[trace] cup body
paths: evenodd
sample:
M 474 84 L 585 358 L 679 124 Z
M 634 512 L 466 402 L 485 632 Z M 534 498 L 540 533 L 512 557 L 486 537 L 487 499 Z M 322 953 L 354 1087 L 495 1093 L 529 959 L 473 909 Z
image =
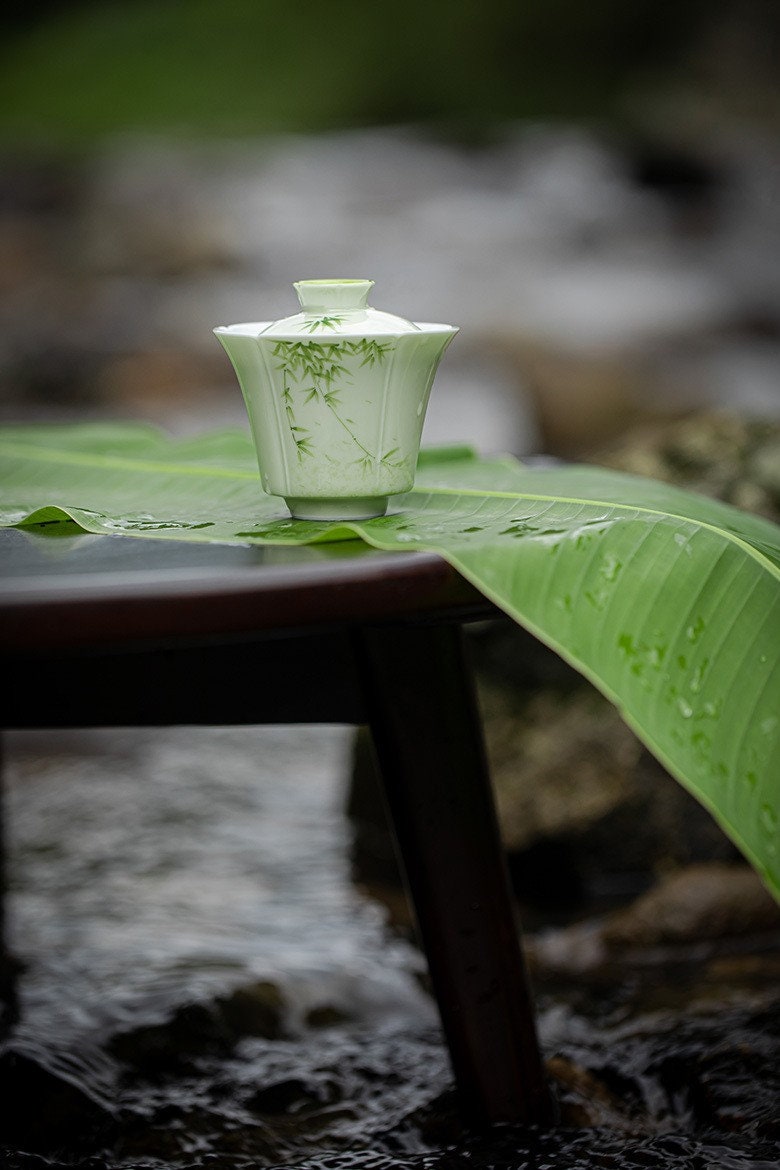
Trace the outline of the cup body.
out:
M 294 517 L 316 519 L 360 518 L 385 513 L 389 496 L 412 489 L 425 414 L 438 363 L 457 329 L 444 325 L 420 325 L 411 332 L 376 335 L 290 336 L 265 335 L 240 324 L 214 330 L 234 366 L 246 404 L 264 490 L 285 499 Z

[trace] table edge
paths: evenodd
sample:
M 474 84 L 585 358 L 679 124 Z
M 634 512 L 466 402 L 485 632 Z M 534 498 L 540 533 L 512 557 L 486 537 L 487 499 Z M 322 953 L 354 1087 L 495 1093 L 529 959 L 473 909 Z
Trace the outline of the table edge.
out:
M 498 613 L 492 604 L 439 554 L 410 551 L 296 566 L 282 565 L 168 573 L 166 580 L 154 580 L 154 572 L 139 581 L 139 573 L 111 573 L 101 582 L 87 576 L 33 584 L 34 579 L 19 579 L 0 591 L 0 648 L 16 653 L 162 640 L 271 633 L 295 628 L 307 631 L 333 625 L 353 625 L 397 619 L 449 617 L 453 620 L 488 618 Z

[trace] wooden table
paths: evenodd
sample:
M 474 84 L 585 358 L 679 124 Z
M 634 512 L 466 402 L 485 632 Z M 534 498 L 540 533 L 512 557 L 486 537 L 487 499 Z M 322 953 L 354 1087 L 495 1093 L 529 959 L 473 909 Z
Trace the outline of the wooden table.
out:
M 4 725 L 11 728 L 309 723 L 367 724 L 371 730 L 388 807 L 464 1110 L 473 1122 L 506 1120 L 547 1121 L 550 1103 L 541 1065 L 519 934 L 498 831 L 480 724 L 462 641 L 463 622 L 497 615 L 493 608 L 437 555 L 423 553 L 381 554 L 355 541 L 304 548 L 218 546 L 110 536 L 57 537 L 0 530 L 0 649 L 7 692 Z

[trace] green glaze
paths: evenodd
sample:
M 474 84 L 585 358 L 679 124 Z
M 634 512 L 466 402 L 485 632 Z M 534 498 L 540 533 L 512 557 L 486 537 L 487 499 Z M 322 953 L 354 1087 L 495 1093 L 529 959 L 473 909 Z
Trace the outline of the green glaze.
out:
M 233 364 L 246 404 L 265 491 L 285 498 L 293 515 L 300 518 L 352 519 L 385 513 L 388 498 L 412 488 L 427 404 L 438 363 L 456 330 L 444 325 L 415 325 L 403 319 L 368 308 L 367 298 L 372 282 L 365 280 L 314 280 L 295 283 L 302 312 L 281 321 L 230 326 L 214 330 Z

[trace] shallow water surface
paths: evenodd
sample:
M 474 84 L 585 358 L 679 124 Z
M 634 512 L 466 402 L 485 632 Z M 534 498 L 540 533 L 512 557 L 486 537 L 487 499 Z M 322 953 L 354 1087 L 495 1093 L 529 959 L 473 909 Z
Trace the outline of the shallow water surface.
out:
M 3 1168 L 80 1167 L 90 1170 L 181 1170 L 211 1166 L 231 1170 L 289 1165 L 312 1170 L 496 1167 L 503 1170 L 674 1167 L 696 1170 L 770 1170 L 780 1159 L 777 999 L 765 979 L 752 977 L 749 956 L 737 956 L 719 981 L 709 969 L 667 975 L 667 994 L 658 975 L 616 974 L 610 987 L 539 981 L 541 1037 L 561 1108 L 563 1126 L 548 1134 L 506 1125 L 484 1135 L 466 1133 L 459 1123 L 447 1060 L 417 949 L 389 929 L 380 905 L 352 884 L 349 861 L 350 832 L 343 812 L 352 736 L 346 728 L 306 728 L 17 733 L 8 737 L 9 938 L 18 961 L 18 1016 L 0 1060 L 0 1085 L 5 1103 Z

